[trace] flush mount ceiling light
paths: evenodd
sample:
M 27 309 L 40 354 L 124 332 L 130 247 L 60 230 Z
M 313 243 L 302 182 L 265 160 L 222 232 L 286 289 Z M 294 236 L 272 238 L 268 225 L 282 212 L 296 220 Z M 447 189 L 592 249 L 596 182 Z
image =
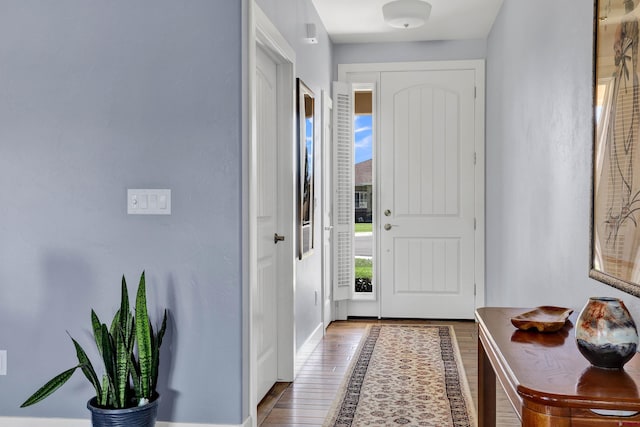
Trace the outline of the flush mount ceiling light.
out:
M 405 29 L 416 28 L 424 25 L 430 14 L 431 10 L 431 4 L 420 0 L 395 0 L 384 5 L 382 10 L 385 22 L 392 27 Z

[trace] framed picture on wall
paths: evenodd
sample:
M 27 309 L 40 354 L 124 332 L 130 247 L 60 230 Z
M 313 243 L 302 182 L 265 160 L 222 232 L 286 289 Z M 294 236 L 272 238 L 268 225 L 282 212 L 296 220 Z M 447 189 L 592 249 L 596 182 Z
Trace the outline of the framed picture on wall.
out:
M 314 152 L 315 141 L 314 128 L 315 100 L 313 92 L 299 79 L 297 79 L 297 106 L 298 148 L 299 152 L 298 161 L 298 235 L 299 257 L 301 259 L 310 254 L 314 246 Z
M 640 16 L 636 10 L 640 0 L 594 0 L 594 68 L 593 72 L 594 102 L 593 162 L 590 263 L 590 277 L 594 278 L 629 293 L 640 296 L 640 74 L 638 68 L 640 37 L 639 30 Z

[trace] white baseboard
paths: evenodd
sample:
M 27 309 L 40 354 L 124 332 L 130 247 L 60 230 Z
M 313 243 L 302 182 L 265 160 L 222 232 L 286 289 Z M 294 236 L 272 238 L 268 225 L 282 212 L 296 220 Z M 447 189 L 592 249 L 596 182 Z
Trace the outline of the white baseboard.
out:
M 91 427 L 91 421 L 88 419 L 73 419 L 51 418 L 33 418 L 11 417 L 0 417 L 0 427 Z M 241 425 L 230 425 L 208 424 L 184 423 L 160 421 L 156 421 L 156 427 L 251 427 L 251 419 L 250 417 Z
M 315 329 L 309 337 L 296 353 L 295 368 L 295 377 L 298 373 L 302 367 L 306 362 L 317 346 L 323 338 L 324 334 L 324 327 L 323 323 L 319 323 Z

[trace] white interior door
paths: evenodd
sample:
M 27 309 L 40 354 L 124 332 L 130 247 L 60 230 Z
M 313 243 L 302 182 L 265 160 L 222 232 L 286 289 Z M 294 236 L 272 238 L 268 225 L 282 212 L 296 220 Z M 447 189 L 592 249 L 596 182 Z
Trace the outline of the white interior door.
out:
M 257 226 L 258 237 L 257 272 L 257 285 L 253 315 L 253 326 L 256 337 L 257 363 L 257 400 L 260 401 L 278 379 L 278 331 L 277 264 L 278 247 L 275 239 L 278 223 L 278 202 L 277 97 L 277 68 L 275 63 L 262 49 L 258 47 L 256 66 L 256 126 L 257 148 Z
M 447 318 L 473 318 L 475 305 L 474 286 L 474 223 L 475 201 L 474 182 L 475 76 L 473 70 L 436 70 L 432 71 L 381 72 L 381 124 L 379 192 L 380 210 L 378 221 L 380 228 L 381 262 L 380 266 L 381 316 L 386 317 Z
M 332 214 L 332 145 L 332 101 L 327 92 L 323 90 L 322 93 L 322 165 L 323 169 L 322 196 L 322 223 L 323 245 L 323 255 L 322 259 L 323 269 L 323 321 L 325 330 L 332 320 L 332 281 L 333 277 L 332 268 L 333 259 L 332 252 L 332 233 L 333 229 Z

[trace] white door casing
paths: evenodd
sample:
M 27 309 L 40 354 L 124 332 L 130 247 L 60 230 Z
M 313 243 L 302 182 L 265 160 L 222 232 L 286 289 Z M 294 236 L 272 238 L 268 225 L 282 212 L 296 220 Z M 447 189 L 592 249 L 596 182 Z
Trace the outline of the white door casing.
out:
M 473 318 L 475 306 L 475 181 L 475 77 L 474 70 L 431 70 L 427 71 L 381 72 L 381 134 L 379 194 L 381 211 L 379 215 L 381 252 L 380 284 L 381 294 L 381 316 L 386 317 L 450 318 Z
M 387 72 L 432 70 L 437 71 L 460 70 L 472 70 L 475 77 L 474 133 L 475 151 L 474 184 L 475 188 L 474 210 L 475 214 L 475 247 L 473 264 L 475 285 L 475 308 L 485 305 L 485 284 L 484 277 L 485 271 L 484 236 L 485 232 L 484 223 L 484 196 L 485 192 L 484 139 L 485 67 L 485 60 L 459 60 L 454 61 L 405 62 L 397 63 L 372 63 L 338 64 L 338 77 L 340 81 L 354 83 L 367 83 L 374 84 L 380 89 L 380 81 L 382 73 Z M 344 305 L 344 312 L 341 307 L 337 307 L 337 313 L 345 319 L 350 315 L 359 316 L 382 316 L 382 299 L 379 293 L 377 301 L 348 300 L 348 307 L 345 302 L 340 301 L 340 306 Z M 381 147 L 384 143 L 378 131 L 375 142 L 378 171 L 376 175 L 377 183 L 381 181 L 380 165 L 382 160 Z M 378 235 L 375 254 L 379 260 L 382 252 L 380 241 L 383 225 L 389 221 L 380 223 L 377 227 Z M 378 191 L 376 206 L 378 210 L 377 219 L 385 218 L 384 211 Z M 381 262 L 376 262 L 376 271 L 380 290 Z M 382 102 L 379 89 L 374 99 L 374 106 L 380 106 Z M 376 121 L 378 129 L 380 129 L 380 113 Z
M 323 247 L 322 252 L 323 292 L 322 290 L 323 312 L 323 322 L 325 331 L 333 319 L 332 302 L 333 258 L 332 235 L 333 226 L 332 215 L 332 179 L 333 175 L 332 166 L 332 155 L 333 151 L 332 146 L 332 100 L 327 92 L 324 89 L 321 93 L 322 105 L 322 117 L 321 122 L 322 126 L 321 139 L 323 177 L 322 182 L 322 233 L 323 237 L 322 242 Z
M 247 195 L 249 232 L 247 240 L 248 252 L 249 313 L 247 317 L 249 349 L 248 361 L 249 365 L 249 404 L 251 423 L 256 425 L 258 397 L 258 351 L 260 336 L 256 323 L 257 309 L 259 305 L 258 266 L 260 240 L 258 229 L 260 180 L 258 176 L 258 127 L 257 76 L 257 62 L 258 48 L 276 63 L 277 95 L 276 127 L 277 131 L 277 158 L 278 220 L 277 233 L 285 236 L 285 240 L 277 244 L 277 279 L 276 283 L 277 301 L 277 381 L 293 381 L 295 353 L 294 293 L 295 283 L 295 174 L 295 123 L 294 119 L 295 103 L 295 52 L 258 6 L 251 1 L 247 2 L 249 34 L 247 44 L 247 65 L 248 83 L 246 87 L 248 102 L 246 122 L 248 130 L 247 145 L 245 155 L 247 160 L 244 175 L 246 181 L 245 188 Z M 273 232 L 270 239 L 273 245 Z

